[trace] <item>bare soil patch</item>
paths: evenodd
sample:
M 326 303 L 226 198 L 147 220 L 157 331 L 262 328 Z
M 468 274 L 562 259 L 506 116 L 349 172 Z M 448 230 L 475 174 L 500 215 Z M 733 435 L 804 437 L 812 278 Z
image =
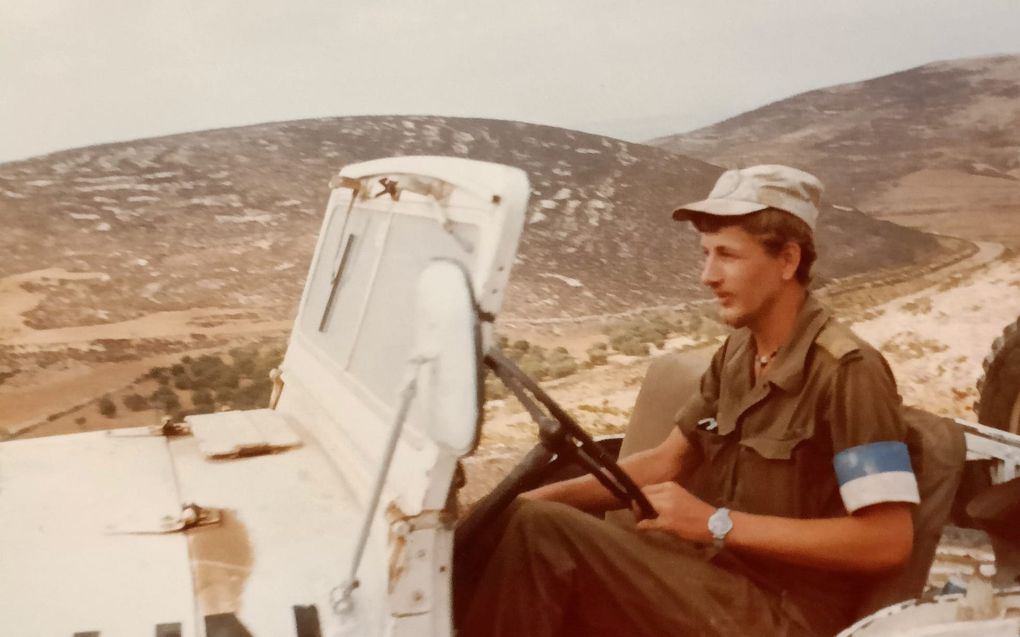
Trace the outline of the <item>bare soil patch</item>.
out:
M 861 202 L 862 208 L 872 211 L 878 216 L 900 224 L 943 234 L 1004 243 L 1015 248 L 1020 246 L 1020 224 L 1015 223 L 1017 212 L 1020 208 L 1020 180 L 1008 175 L 985 175 L 945 169 L 923 169 L 905 176 L 888 185 L 883 191 Z

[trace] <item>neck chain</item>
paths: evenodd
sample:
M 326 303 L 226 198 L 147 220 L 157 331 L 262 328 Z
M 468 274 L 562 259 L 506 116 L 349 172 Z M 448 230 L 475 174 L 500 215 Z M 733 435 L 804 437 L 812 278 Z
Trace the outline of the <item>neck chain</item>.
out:
M 755 355 L 755 361 L 759 367 L 759 369 L 764 369 L 775 357 L 777 355 L 778 349 L 768 354 L 764 355 Z

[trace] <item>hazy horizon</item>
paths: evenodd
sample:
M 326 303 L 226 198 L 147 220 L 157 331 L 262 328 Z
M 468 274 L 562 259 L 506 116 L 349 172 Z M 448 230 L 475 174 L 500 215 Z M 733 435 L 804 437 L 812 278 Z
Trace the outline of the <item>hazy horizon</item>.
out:
M 70 0 L 11 0 L 0 7 L 0 74 L 5 80 L 5 95 L 0 104 L 0 163 L 75 147 L 266 122 L 325 117 L 416 114 L 513 120 L 562 127 L 638 141 L 699 128 L 804 91 L 876 77 L 940 60 L 1020 52 L 1020 3 L 991 0 L 979 6 L 957 0 L 907 0 L 893 4 L 870 0 L 847 5 L 796 0 L 771 0 L 740 7 L 650 1 L 626 7 L 603 1 L 566 0 L 552 4 L 528 0 L 511 6 L 492 1 L 441 0 L 427 5 L 396 1 L 340 5 L 298 0 L 285 6 L 263 0 L 246 3 L 188 0 L 172 5 L 95 0 L 86 5 Z

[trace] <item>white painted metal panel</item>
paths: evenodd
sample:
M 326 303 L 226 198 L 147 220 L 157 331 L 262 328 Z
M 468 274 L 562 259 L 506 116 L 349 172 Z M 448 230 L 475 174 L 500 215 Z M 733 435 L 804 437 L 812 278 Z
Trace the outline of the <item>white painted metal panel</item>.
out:
M 347 166 L 333 183 L 334 187 L 282 369 L 284 388 L 276 408 L 311 431 L 343 474 L 358 503 L 365 507 L 378 474 L 397 406 L 397 390 L 409 372 L 414 322 L 409 305 L 420 272 L 435 258 L 453 259 L 467 269 L 481 315 L 498 313 L 516 251 L 530 190 L 524 172 L 514 168 L 456 158 L 400 157 Z M 383 516 L 429 517 L 444 507 L 459 452 L 441 449 L 429 435 L 426 406 L 444 397 L 421 395 L 413 401 L 386 480 L 354 594 L 354 634 L 448 635 L 450 538 L 446 527 L 429 531 L 431 551 L 404 563 L 406 580 L 386 582 L 384 561 L 409 539 L 394 531 Z M 481 324 L 483 350 L 492 342 L 491 323 Z
M 225 457 L 237 455 L 249 455 L 276 451 L 299 445 L 301 440 L 292 429 L 283 415 L 270 409 L 258 409 L 245 411 L 233 411 L 189 416 L 185 419 L 203 454 L 209 457 Z
M 1015 637 L 1020 629 L 1020 617 L 1016 613 L 1020 606 L 1020 590 L 1012 589 L 999 592 L 994 596 L 1002 614 L 996 618 L 981 619 L 974 621 L 960 621 L 960 606 L 966 595 L 945 595 L 924 602 L 910 601 L 888 607 L 860 620 L 840 633 L 837 637 L 995 637 L 1002 635 Z
M 137 437 L 108 436 L 101 432 L 7 442 L 0 446 L 0 626 L 3 634 L 21 637 L 63 636 L 90 630 L 99 631 L 103 637 L 135 637 L 155 634 L 155 624 L 181 622 L 183 636 L 195 635 L 193 592 L 185 538 L 179 534 L 126 535 L 109 533 L 110 527 L 151 526 L 164 515 L 178 515 L 181 507 L 165 439 L 143 436 L 141 428 Z
M 525 174 L 516 168 L 456 158 L 430 157 L 398 157 L 344 167 L 331 198 L 283 367 L 284 390 L 277 409 L 284 412 L 296 407 L 288 392 L 300 392 L 302 401 L 315 401 L 332 417 L 332 427 L 343 430 L 341 435 L 320 431 L 319 438 L 344 438 L 343 447 L 349 450 L 343 466 L 361 464 L 353 473 L 371 476 L 378 465 L 395 408 L 396 391 L 407 372 L 413 324 L 409 306 L 419 272 L 434 258 L 452 258 L 467 268 L 480 310 L 498 312 L 523 224 L 529 190 Z M 395 464 L 402 469 L 391 476 L 390 488 L 398 493 L 403 513 L 413 516 L 434 502 L 425 502 L 437 493 L 441 507 L 447 484 L 431 485 L 429 475 L 438 459 L 435 445 L 421 439 L 420 404 L 414 403 Z M 379 182 L 394 183 L 400 195 L 394 200 Z M 482 326 L 483 340 L 490 336 L 488 322 Z M 437 474 L 437 483 L 448 478 Z
M 194 438 L 182 437 L 169 442 L 176 465 L 182 498 L 223 509 L 228 520 L 236 522 L 230 536 L 223 538 L 227 556 L 208 555 L 198 544 L 206 530 L 197 530 L 189 534 L 196 573 L 206 573 L 197 604 L 201 615 L 233 611 L 253 636 L 289 637 L 296 634 L 292 606 L 316 604 L 321 618 L 328 624 L 331 618 L 330 591 L 345 577 L 363 513 L 347 489 L 343 479 L 313 439 L 302 437 L 302 446 L 273 454 L 224 460 L 206 459 Z M 385 587 L 386 565 L 382 544 L 387 533 L 383 529 L 380 542 L 369 551 L 365 577 L 368 591 Z M 367 618 L 357 634 L 381 634 L 381 617 Z M 370 606 L 380 612 L 385 608 L 384 599 L 375 599 Z M 236 554 L 246 552 L 249 559 L 235 559 Z M 233 582 L 213 581 L 225 577 L 234 577 Z M 300 425 L 293 426 L 296 433 L 303 434 Z

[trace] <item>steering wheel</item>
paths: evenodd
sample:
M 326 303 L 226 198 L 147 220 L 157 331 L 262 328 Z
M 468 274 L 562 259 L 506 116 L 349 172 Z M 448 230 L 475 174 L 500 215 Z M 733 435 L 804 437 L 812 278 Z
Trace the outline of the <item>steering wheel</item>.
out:
M 508 506 L 517 495 L 537 485 L 554 461 L 564 460 L 579 465 L 590 473 L 627 507 L 636 504 L 643 518 L 653 518 L 658 515 L 640 488 L 607 452 L 532 379 L 498 349 L 494 348 L 485 355 L 485 363 L 516 396 L 538 425 L 540 441 L 511 472 L 458 523 L 456 531 L 457 540 L 461 541 L 472 537 Z

